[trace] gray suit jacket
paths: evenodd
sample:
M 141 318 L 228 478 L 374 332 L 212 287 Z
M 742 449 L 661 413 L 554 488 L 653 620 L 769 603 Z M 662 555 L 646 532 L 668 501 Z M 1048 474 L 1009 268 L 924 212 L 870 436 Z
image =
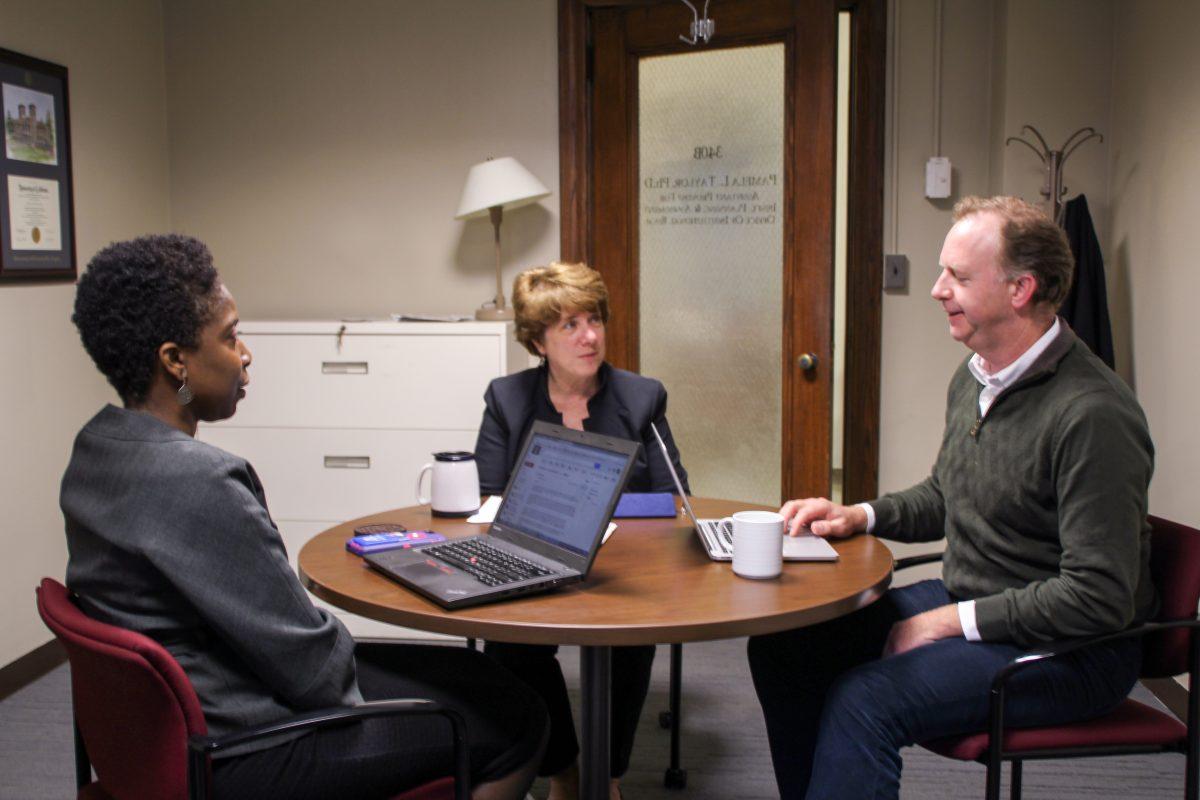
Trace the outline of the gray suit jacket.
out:
M 109 406 L 101 410 L 78 434 L 60 492 L 69 551 L 67 585 L 79 595 L 85 612 L 98 620 L 143 633 L 161 643 L 180 662 L 198 694 L 212 736 L 308 710 L 360 702 L 351 636 L 335 617 L 314 607 L 289 565 L 282 540 L 267 511 L 263 489 L 252 467 L 243 459 L 196 440 L 145 413 Z M 233 751 L 230 755 L 269 746 L 277 740 Z

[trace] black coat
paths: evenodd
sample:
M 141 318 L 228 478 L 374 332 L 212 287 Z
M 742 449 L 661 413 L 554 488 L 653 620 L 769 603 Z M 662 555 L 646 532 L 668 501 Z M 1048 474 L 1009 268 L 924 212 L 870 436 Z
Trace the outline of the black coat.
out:
M 675 492 L 676 488 L 650 427 L 654 423 L 663 439 L 685 490 L 690 493 L 687 475 L 682 466 L 666 417 L 667 393 L 661 382 L 604 363 L 598 373 L 600 387 L 588 404 L 589 417 L 583 422 L 585 430 L 635 441 L 641 444 L 626 487 L 629 492 Z M 485 409 L 475 449 L 482 491 L 491 495 L 503 492 L 532 423 L 536 420 L 562 425 L 562 418 L 549 399 L 547 368 L 542 366 L 492 380 L 485 394 Z
M 1073 285 L 1059 312 L 1079 338 L 1111 369 L 1114 365 L 1114 350 L 1107 301 L 1103 258 L 1095 232 L 1085 196 L 1080 195 L 1066 203 L 1063 224 L 1076 263 Z

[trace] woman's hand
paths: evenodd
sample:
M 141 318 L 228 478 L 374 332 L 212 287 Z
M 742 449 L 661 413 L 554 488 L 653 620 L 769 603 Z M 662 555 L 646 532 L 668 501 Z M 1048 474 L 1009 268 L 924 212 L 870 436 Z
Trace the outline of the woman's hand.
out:
M 785 519 L 785 526 L 789 536 L 798 536 L 806 526 L 814 534 L 822 537 L 843 538 L 865 529 L 867 522 L 866 512 L 860 506 L 849 506 L 837 505 L 824 498 L 809 498 L 789 501 L 782 506 L 779 512 Z

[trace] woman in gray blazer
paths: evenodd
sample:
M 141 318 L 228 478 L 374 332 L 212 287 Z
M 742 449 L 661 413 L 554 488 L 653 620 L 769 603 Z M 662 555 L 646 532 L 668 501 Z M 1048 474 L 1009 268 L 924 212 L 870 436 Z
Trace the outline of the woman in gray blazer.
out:
M 340 620 L 312 604 L 290 567 L 255 471 L 245 460 L 195 439 L 198 422 L 229 418 L 246 392 L 252 355 L 237 335 L 237 308 L 203 243 L 182 236 L 153 236 L 111 245 L 98 253 L 79 282 L 73 318 L 87 352 L 121 397 L 124 407 L 106 406 L 78 434 L 60 492 L 69 551 L 67 582 L 90 617 L 148 635 L 169 650 L 186 672 L 200 700 L 212 736 L 311 710 L 373 699 L 426 696 L 458 709 L 467 720 L 473 793 L 476 798 L 520 798 L 533 780 L 547 728 L 541 701 L 509 673 L 467 648 L 408 646 L 357 647 Z M 373 719 L 255 744 L 212 762 L 216 797 L 387 797 L 452 771 L 452 741 L 444 721 L 421 717 Z
M 482 492 L 502 493 L 533 421 L 545 421 L 571 428 L 615 436 L 642 443 L 626 488 L 632 492 L 675 492 L 675 486 L 650 427 L 653 422 L 663 438 L 686 491 L 688 481 L 666 419 L 667 393 L 661 382 L 610 366 L 605 361 L 605 327 L 609 316 L 607 290 L 599 273 L 583 264 L 554 263 L 522 272 L 514 282 L 513 299 L 517 339 L 530 353 L 543 359 L 541 366 L 493 380 L 485 393 L 485 409 L 475 450 Z M 550 713 L 551 734 L 539 772 L 551 778 L 550 800 L 576 797 L 579 750 L 563 675 L 556 658 L 557 646 L 487 642 L 484 651 L 519 675 L 542 696 Z M 648 687 L 655 648 L 650 646 L 612 648 L 612 794 L 619 797 L 619 779 L 628 769 L 636 728 Z

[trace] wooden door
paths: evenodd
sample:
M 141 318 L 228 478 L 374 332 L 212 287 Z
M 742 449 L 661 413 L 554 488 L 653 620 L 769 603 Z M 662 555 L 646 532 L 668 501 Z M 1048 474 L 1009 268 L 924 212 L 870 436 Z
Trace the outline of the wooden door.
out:
M 778 453 L 763 456 L 779 459 L 780 498 L 829 494 L 832 417 L 832 334 L 837 26 L 838 0 L 743 0 L 709 6 L 718 31 L 705 50 L 750 48 L 773 44 L 783 47 L 782 254 L 779 279 L 778 384 Z M 643 59 L 695 50 L 678 39 L 691 22 L 691 13 L 679 2 L 612 2 L 608 0 L 561 0 L 560 28 L 565 46 L 559 59 L 565 85 L 561 110 L 563 167 L 563 257 L 585 260 L 603 273 L 611 294 L 612 318 L 608 335 L 609 359 L 617 366 L 638 371 L 642 352 L 639 288 L 642 272 L 656 267 L 640 260 L 639 72 Z M 586 74 L 581 97 L 572 97 L 570 75 Z M 577 38 L 582 30 L 585 47 L 570 46 Z

